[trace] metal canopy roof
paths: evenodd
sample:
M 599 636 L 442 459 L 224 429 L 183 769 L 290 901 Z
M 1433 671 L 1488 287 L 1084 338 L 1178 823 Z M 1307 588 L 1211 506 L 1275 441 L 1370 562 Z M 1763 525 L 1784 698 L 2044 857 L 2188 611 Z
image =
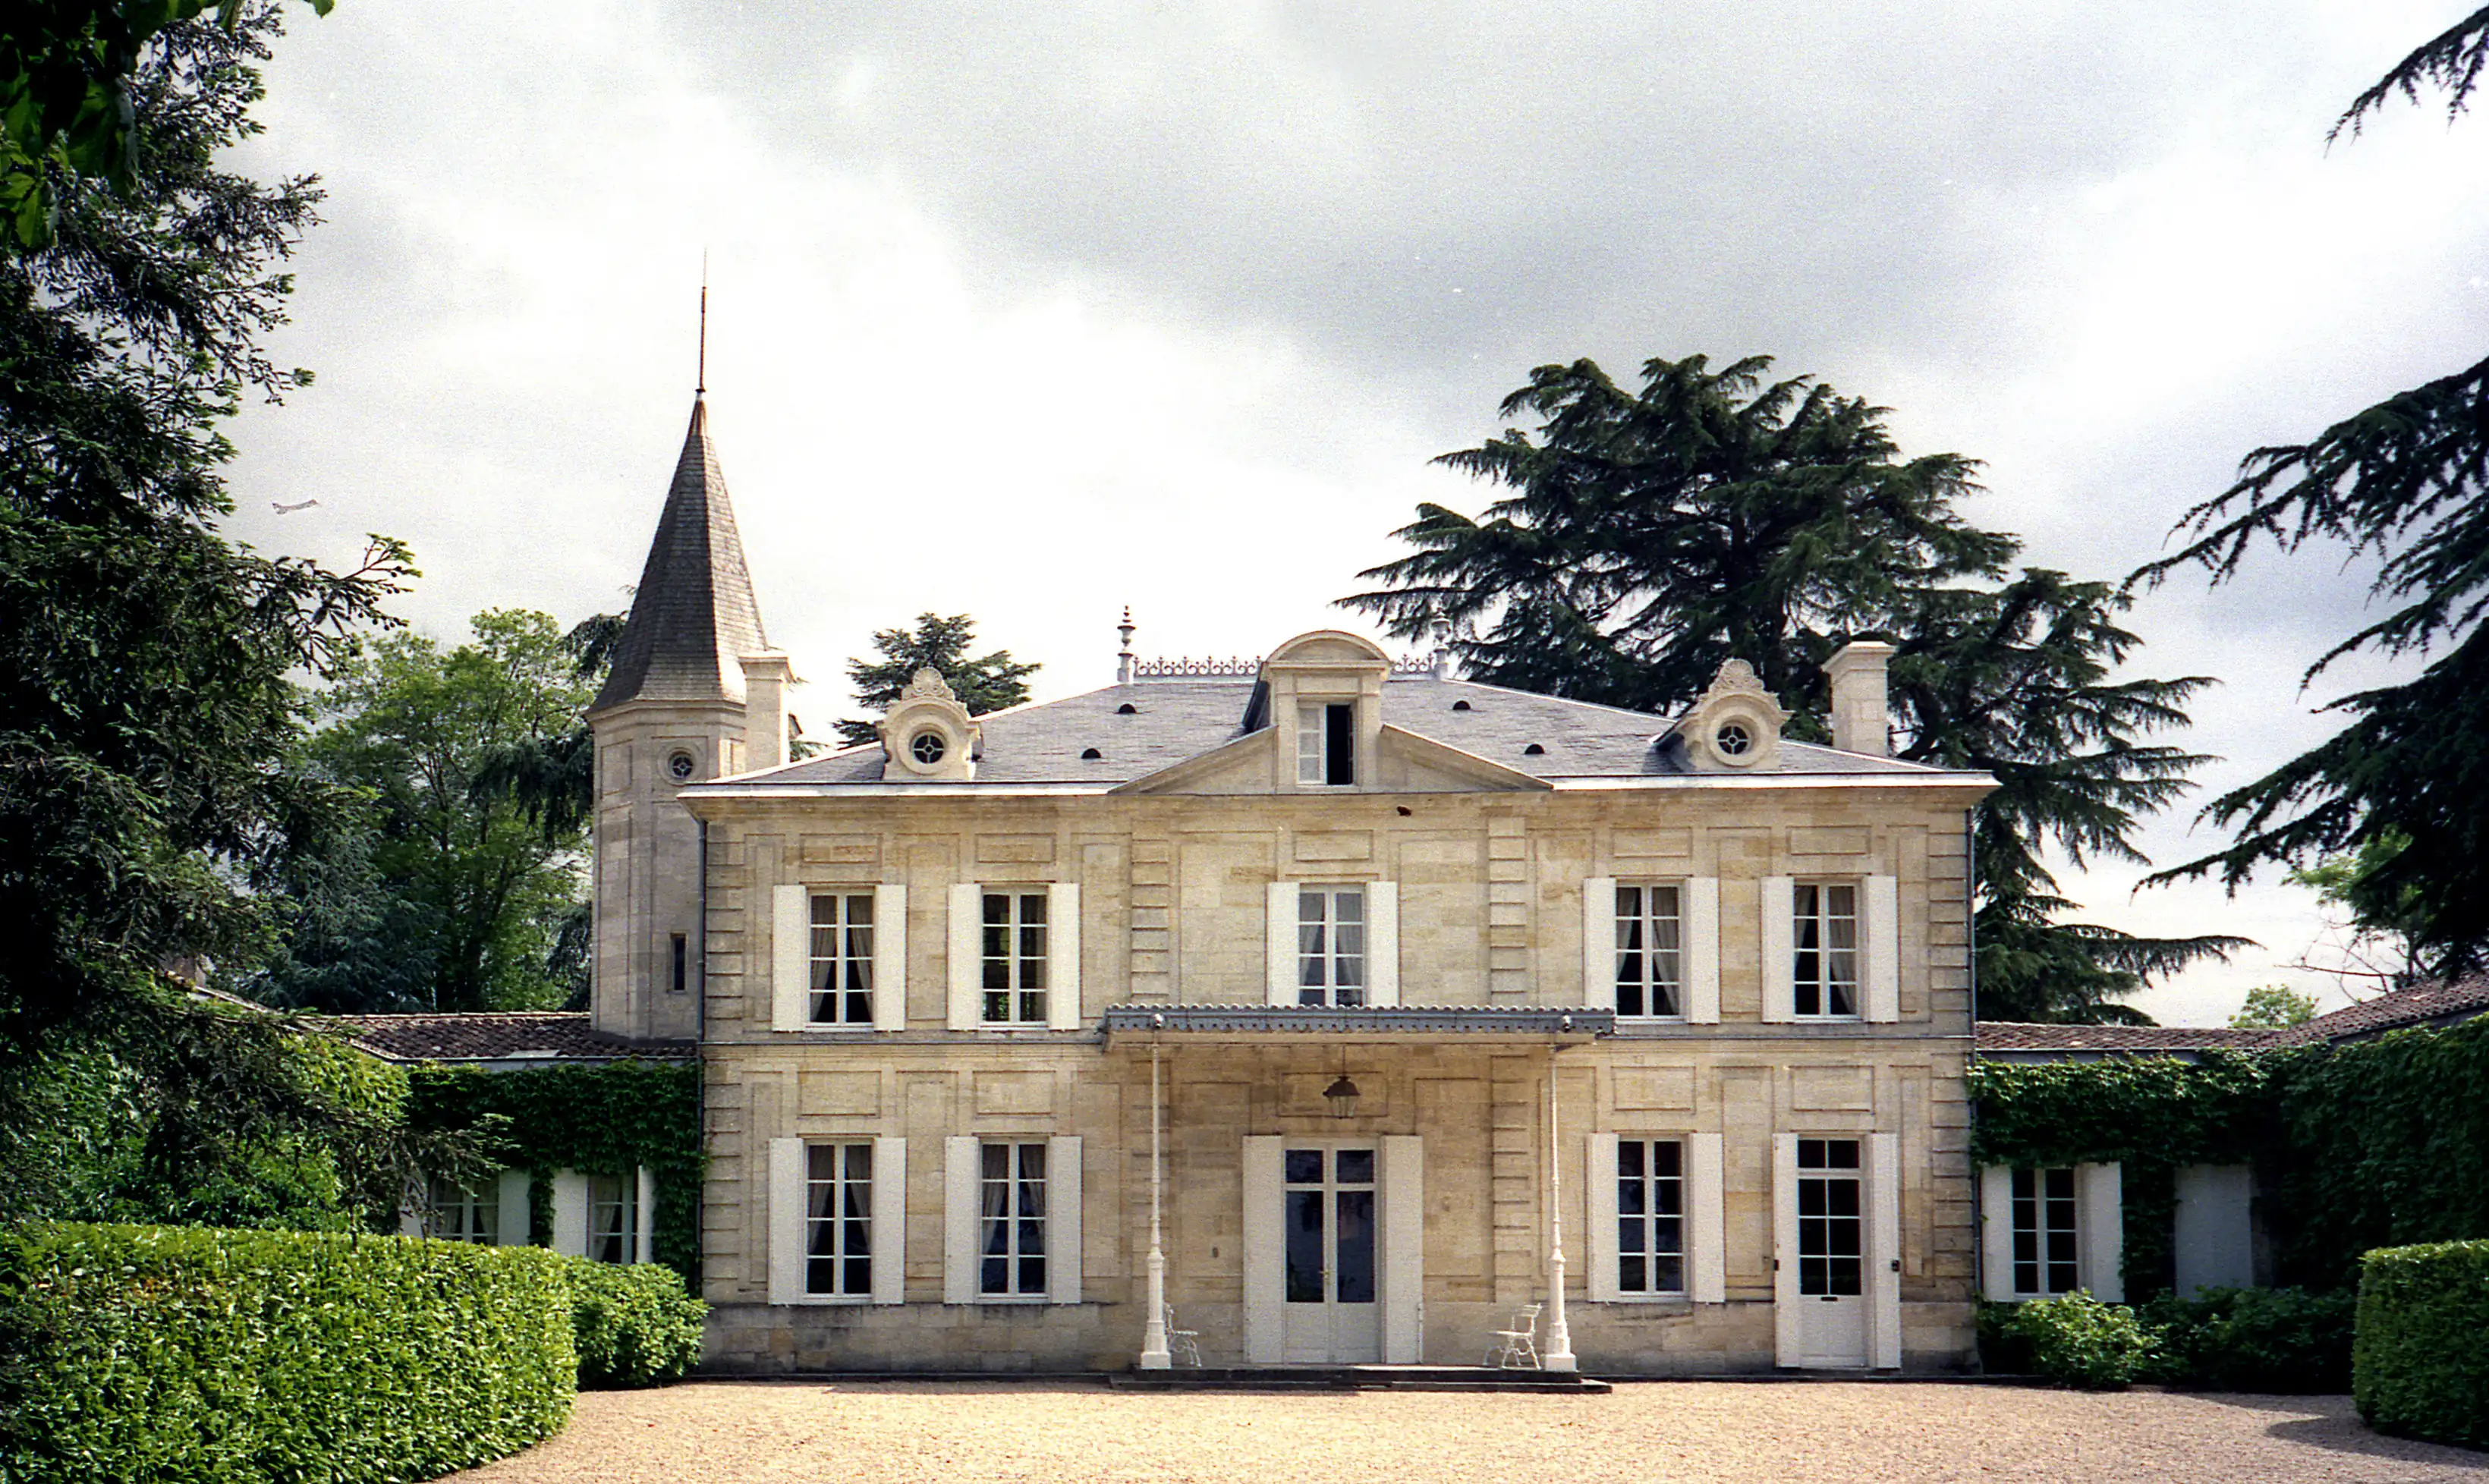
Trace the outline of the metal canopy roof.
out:
M 1110 1040 L 1117 1035 L 1315 1036 L 1344 1034 L 1390 1036 L 1416 1035 L 1496 1036 L 1534 1040 L 1584 1040 L 1615 1034 L 1614 1011 L 1524 1007 L 1371 1007 L 1345 1009 L 1255 1005 L 1120 1006 L 1106 1010 L 1103 1029 Z

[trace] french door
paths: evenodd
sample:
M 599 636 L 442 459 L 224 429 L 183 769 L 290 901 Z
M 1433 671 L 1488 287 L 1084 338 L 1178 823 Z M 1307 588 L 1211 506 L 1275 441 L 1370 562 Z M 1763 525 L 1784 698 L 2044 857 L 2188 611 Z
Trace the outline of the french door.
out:
M 1281 1152 L 1281 1186 L 1283 1356 L 1287 1364 L 1370 1363 L 1381 1358 L 1381 1319 L 1378 1232 L 1378 1159 L 1375 1146 L 1322 1144 L 1290 1140 Z
M 1868 1364 L 1869 1301 L 1866 1293 L 1865 1227 L 1860 1139 L 1800 1138 L 1796 1141 L 1796 1171 L 1799 1363 L 1806 1366 L 1857 1367 Z

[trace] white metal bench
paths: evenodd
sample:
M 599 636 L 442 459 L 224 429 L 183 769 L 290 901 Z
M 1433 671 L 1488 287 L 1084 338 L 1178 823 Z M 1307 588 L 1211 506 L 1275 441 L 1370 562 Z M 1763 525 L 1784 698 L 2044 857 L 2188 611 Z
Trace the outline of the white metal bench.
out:
M 1540 1369 L 1541 1361 L 1535 1344 L 1535 1327 L 1543 1305 L 1532 1303 L 1516 1310 L 1508 1329 L 1495 1331 L 1482 1364 L 1489 1367 Z

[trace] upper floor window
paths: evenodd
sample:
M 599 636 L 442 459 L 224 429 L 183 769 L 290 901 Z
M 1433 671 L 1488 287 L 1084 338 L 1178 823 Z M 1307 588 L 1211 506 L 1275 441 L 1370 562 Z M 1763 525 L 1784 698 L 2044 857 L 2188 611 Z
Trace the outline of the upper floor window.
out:
M 1045 1024 L 1047 1019 L 1047 892 L 1041 890 L 1024 892 L 989 891 L 983 894 L 982 929 L 983 989 L 982 1022 L 991 1025 Z
M 1301 887 L 1298 913 L 1299 1004 L 1306 1006 L 1358 1007 L 1366 1004 L 1366 906 L 1363 887 Z
M 1351 785 L 1356 783 L 1354 756 L 1355 734 L 1355 706 L 1350 703 L 1300 704 L 1298 715 L 1298 778 L 1300 785 Z
M 1851 884 L 1798 883 L 1794 886 L 1792 979 L 1795 1015 L 1814 1018 L 1855 1018 L 1859 1015 L 1858 888 Z
M 815 895 L 811 898 L 810 991 L 809 1018 L 813 1024 L 870 1027 L 873 1018 L 873 922 L 874 897 L 871 892 Z
M 980 1144 L 981 1175 L 979 1294 L 991 1297 L 1045 1297 L 1048 1292 L 1046 1268 L 1047 1146 L 1044 1141 Z
M 442 1240 L 486 1244 L 499 1242 L 499 1183 L 489 1183 L 477 1189 L 438 1178 L 432 1183 L 429 1216 L 425 1223 L 425 1235 Z
M 870 1297 L 873 1290 L 872 1194 L 873 1145 L 870 1142 L 808 1145 L 806 1178 L 805 1290 L 807 1294 L 857 1298 Z
M 1685 1292 L 1684 1197 L 1681 1145 L 1677 1140 L 1622 1138 L 1616 1146 L 1616 1190 L 1618 1291 L 1626 1295 L 1668 1295 Z
M 1674 1017 L 1683 1015 L 1681 965 L 1681 907 L 1679 887 L 1672 885 L 1619 885 L 1616 889 L 1616 1011 L 1619 1016 Z
M 639 1248 L 639 1181 L 631 1174 L 615 1176 L 597 1175 L 589 1180 L 589 1237 L 587 1256 L 595 1261 L 617 1264 L 633 1264 L 642 1260 Z
M 2077 1255 L 2077 1206 L 2074 1169 L 2014 1169 L 2011 1175 L 2011 1202 L 2013 1286 L 2017 1295 L 2054 1296 L 2070 1293 L 2079 1285 Z

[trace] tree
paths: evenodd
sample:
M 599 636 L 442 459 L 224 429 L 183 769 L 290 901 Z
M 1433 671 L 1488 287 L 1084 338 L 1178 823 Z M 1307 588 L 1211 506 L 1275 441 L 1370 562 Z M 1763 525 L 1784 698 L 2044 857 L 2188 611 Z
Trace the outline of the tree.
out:
M 1792 734 L 1820 739 L 1828 686 L 1820 665 L 1850 638 L 1890 638 L 1898 755 L 1912 761 L 1990 771 L 2001 784 L 1977 822 L 1980 1013 L 1992 1019 L 2141 1019 L 2113 999 L 2187 963 L 2238 947 L 2234 938 L 2145 939 L 2072 922 L 2041 851 L 2140 862 L 2131 839 L 2140 815 L 2175 798 L 2200 756 L 2142 740 L 2185 722 L 2184 704 L 2208 679 L 2109 679 L 2140 641 L 2119 624 L 2128 600 L 2114 587 L 2038 568 L 2010 573 L 2018 540 L 1970 527 L 1953 503 L 1975 489 L 1972 461 L 1950 453 L 1903 459 L 1877 408 L 1803 377 L 1764 384 L 1769 359 L 1752 357 L 1716 371 L 1697 357 L 1646 362 L 1641 393 L 1625 393 L 1589 360 L 1539 368 L 1500 409 L 1541 420 L 1439 461 L 1513 490 L 1475 521 L 1431 503 L 1395 535 L 1419 550 L 1361 574 L 1383 586 L 1343 600 L 1413 638 L 1443 616 L 1473 676 L 1489 682 L 1665 714 L 1690 703 L 1728 657 L 1744 658 L 1793 712 Z
M 2356 852 L 2327 856 L 2307 866 L 2292 869 L 2285 878 L 2292 884 L 2313 889 L 2324 911 L 2321 933 L 2294 966 L 2329 974 L 2349 996 L 2402 987 L 2417 979 L 2415 938 L 2431 918 L 2417 886 L 2407 884 L 2390 899 L 2373 886 L 2376 876 L 2408 843 L 2396 831 L 2366 840 Z
M 2480 623 L 2489 599 L 2489 359 L 2390 397 L 2332 425 L 2306 443 L 2268 445 L 2249 452 L 2229 488 L 2187 512 L 2177 528 L 2195 537 L 2185 549 L 2139 571 L 2137 581 L 2156 585 L 2181 566 L 2202 566 L 2215 585 L 2232 579 L 2265 540 L 2286 555 L 2317 540 L 2380 559 L 2370 593 L 2392 609 L 2324 652 L 2302 677 L 2310 685 L 2338 659 L 2360 652 L 2436 657 L 2410 681 L 2355 692 L 2324 707 L 2350 719 L 2331 739 L 2205 805 L 2204 817 L 2236 833 L 2228 847 L 2156 874 L 2156 883 L 2216 874 L 2233 891 L 2261 869 L 2347 854 L 2371 862 L 2345 890 L 2356 913 L 2407 933 L 2422 973 L 2464 973 L 2489 962 L 2489 631 Z M 2450 117 L 2464 112 L 2489 54 L 2489 8 L 2481 9 L 2410 54 L 2357 99 L 2328 137 L 2353 132 L 2397 94 L 2417 100 L 2423 86 L 2444 89 Z
M 128 192 L 138 187 L 147 111 L 140 106 L 139 79 L 141 51 L 168 26 L 191 20 L 206 9 L 205 0 L 126 0 L 118 5 L 92 0 L 14 0 L 12 19 L 0 36 L 0 208 L 19 247 L 38 248 L 51 242 L 57 207 L 56 183 L 73 174 Z M 238 29 L 247 10 L 243 0 L 220 0 L 218 19 L 228 31 Z M 308 0 L 316 14 L 327 14 L 334 0 Z
M 1015 662 L 1007 649 L 971 659 L 966 656 L 975 637 L 975 621 L 967 614 L 945 616 L 930 612 L 920 614 L 913 630 L 896 628 L 874 632 L 873 640 L 880 660 L 850 659 L 847 670 L 859 703 L 868 709 L 886 710 L 920 668 L 939 671 L 970 715 L 979 715 L 1023 703 L 1030 696 L 1026 680 L 1041 668 L 1039 664 Z M 836 726 L 844 746 L 861 746 L 875 740 L 873 722 L 843 719 Z
M 261 982 L 270 1002 L 371 1010 L 374 988 L 394 985 L 402 1008 L 466 1011 L 558 1007 L 576 985 L 560 972 L 562 928 L 583 902 L 584 817 L 566 808 L 529 813 L 508 793 L 482 782 L 486 767 L 523 749 L 539 748 L 574 733 L 591 692 L 555 621 L 543 614 L 493 610 L 473 618 L 472 642 L 447 649 L 421 636 L 402 632 L 357 649 L 317 703 L 324 724 L 304 747 L 307 766 L 361 795 L 363 816 L 314 840 L 341 851 L 308 858 L 310 880 L 364 874 L 343 892 L 349 910 L 333 913 L 364 931 L 292 937 L 287 959 Z M 314 896 L 297 928 L 325 926 L 324 900 Z
M 2317 1014 L 2315 997 L 2290 989 L 2286 985 L 2276 984 L 2253 987 L 2248 990 L 2241 1009 L 2230 1016 L 2228 1024 L 2237 1029 L 2283 1029 L 2305 1023 Z
M 100 1066 L 113 1106 L 186 1110 L 188 1158 L 167 1173 L 196 1185 L 217 1175 L 200 1162 L 244 1146 L 197 1131 L 202 1119 L 245 1131 L 263 1117 L 310 1139 L 358 1139 L 371 1123 L 332 1089 L 266 1076 L 270 1048 L 300 1033 L 197 997 L 167 969 L 252 956 L 268 942 L 267 900 L 247 888 L 281 822 L 331 807 L 334 795 L 279 766 L 300 731 L 290 672 L 329 671 L 351 631 L 385 620 L 380 606 L 413 572 L 403 546 L 377 537 L 360 568 L 340 574 L 235 548 L 215 528 L 231 504 L 220 472 L 233 451 L 218 430 L 247 387 L 272 398 L 307 379 L 271 364 L 255 337 L 283 321 L 284 260 L 320 199 L 308 179 L 263 185 L 219 168 L 218 158 L 248 135 L 274 14 L 246 7 L 230 28 L 191 21 L 157 32 L 127 84 L 134 122 L 145 141 L 126 191 L 65 165 L 50 178 L 57 229 L 42 248 L 0 253 L 0 1220 L 28 1209 L 21 1192 L 48 1189 L 44 1136 L 86 1105 L 64 1083 Z

